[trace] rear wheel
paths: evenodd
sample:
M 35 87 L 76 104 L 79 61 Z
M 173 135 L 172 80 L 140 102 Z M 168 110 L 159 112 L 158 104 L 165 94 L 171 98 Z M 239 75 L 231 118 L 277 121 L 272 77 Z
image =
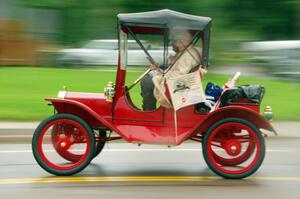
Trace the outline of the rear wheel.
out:
M 88 165 L 94 156 L 95 152 L 95 136 L 93 131 L 89 125 L 83 120 L 75 115 L 67 114 L 56 114 L 44 120 L 37 128 L 33 136 L 32 145 L 33 155 L 40 166 L 47 171 L 56 175 L 72 175 L 81 171 Z
M 203 143 L 203 155 L 206 162 L 212 171 L 225 178 L 238 179 L 246 177 L 254 173 L 262 164 L 265 154 L 265 144 L 264 139 L 260 131 L 251 123 L 245 120 L 237 118 L 227 118 L 215 123 L 207 132 L 204 136 Z

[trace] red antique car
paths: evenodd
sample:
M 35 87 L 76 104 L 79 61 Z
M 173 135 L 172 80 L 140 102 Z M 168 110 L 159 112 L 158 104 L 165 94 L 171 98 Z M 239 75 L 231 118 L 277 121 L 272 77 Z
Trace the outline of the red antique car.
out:
M 84 93 L 64 91 L 59 92 L 58 98 L 45 98 L 49 103 L 54 106 L 55 114 L 41 122 L 34 134 L 32 142 L 33 153 L 36 160 L 43 169 L 55 175 L 71 175 L 81 171 L 100 153 L 106 142 L 121 139 L 131 143 L 144 144 L 142 143 L 163 144 L 167 146 L 175 146 L 190 140 L 202 143 L 203 156 L 209 168 L 217 174 L 225 178 L 240 179 L 253 174 L 262 164 L 265 154 L 265 146 L 264 135 L 261 130 L 264 129 L 275 133 L 275 131 L 267 120 L 259 114 L 260 103 L 245 99 L 236 99 L 225 105 L 221 103 L 222 96 L 228 89 L 233 87 L 239 76 L 239 72 L 229 81 L 223 85 L 224 90 L 214 106 L 208 111 L 199 111 L 195 105 L 186 106 L 176 111 L 176 119 L 174 115 L 174 109 L 160 106 L 154 110 L 143 110 L 134 103 L 131 96 L 132 88 L 150 71 L 148 70 L 131 85 L 127 83 L 126 77 L 130 75 L 126 62 L 131 57 L 127 53 L 127 41 L 131 36 L 136 41 L 144 52 L 150 63 L 155 64 L 149 52 L 150 46 L 144 47 L 139 38 L 149 38 L 148 36 L 154 35 L 153 44 L 160 42 L 164 43 L 159 47 L 164 49 L 162 56 L 164 61 L 161 67 L 166 73 L 171 65 L 167 58 L 170 50 L 169 43 L 173 36 L 177 34 L 175 30 L 183 30 L 191 36 L 190 42 L 188 46 L 193 45 L 201 52 L 201 62 L 196 66 L 204 68 L 208 67 L 208 61 L 211 18 L 190 15 L 168 10 L 160 10 L 158 11 L 118 15 L 119 53 L 118 68 L 115 83 L 109 83 L 104 93 Z

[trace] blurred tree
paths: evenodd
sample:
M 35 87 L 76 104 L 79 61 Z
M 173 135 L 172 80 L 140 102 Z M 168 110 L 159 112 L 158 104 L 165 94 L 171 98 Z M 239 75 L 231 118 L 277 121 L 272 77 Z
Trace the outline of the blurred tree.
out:
M 235 0 L 227 0 L 224 6 L 224 12 L 228 16 L 227 21 L 228 26 L 233 28 L 236 30 L 241 30 L 244 32 L 252 32 L 262 39 L 266 40 L 281 39 L 292 39 L 299 38 L 297 31 L 298 23 L 294 23 L 297 21 L 297 15 L 299 8 L 299 1 L 293 0 L 263 0 L 265 1 L 257 0 L 249 0 L 245 1 Z
M 193 5 L 195 5 L 197 1 L 193 0 L 178 1 L 170 0 L 162 0 L 164 1 L 159 0 L 155 0 L 149 1 L 143 0 L 139 1 L 133 0 L 123 0 L 122 3 L 123 6 L 127 12 L 140 12 L 153 10 L 164 9 L 170 9 L 182 12 L 189 12 L 193 9 Z
M 120 7 L 122 0 L 91 0 L 87 1 L 81 0 L 67 0 L 63 1 L 59 0 L 24 0 L 24 4 L 29 7 L 43 8 L 48 9 L 53 9 L 60 10 L 61 14 L 61 25 L 62 29 L 61 36 L 61 41 L 66 44 L 79 45 L 87 40 L 93 39 L 106 38 L 116 38 L 116 15 L 123 9 Z
M 300 29 L 298 23 L 295 23 L 299 17 L 300 3 L 296 0 L 249 0 L 245 1 L 237 0 L 186 0 L 184 1 L 172 0 L 100 0 L 40 0 L 23 0 L 25 6 L 60 10 L 61 16 L 61 25 L 62 29 L 61 36 L 61 41 L 67 44 L 78 45 L 87 40 L 103 38 L 116 38 L 116 14 L 123 12 L 140 12 L 167 8 L 186 13 L 205 16 L 209 16 L 213 18 L 213 32 L 214 36 L 212 41 L 229 38 L 238 40 L 243 39 L 262 39 L 266 40 L 275 39 L 291 39 L 298 38 L 297 34 Z

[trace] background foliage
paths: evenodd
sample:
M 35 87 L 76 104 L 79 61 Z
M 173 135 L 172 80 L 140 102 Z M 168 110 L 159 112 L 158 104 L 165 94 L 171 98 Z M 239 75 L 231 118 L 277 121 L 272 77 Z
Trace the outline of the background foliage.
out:
M 167 8 L 186 13 L 204 16 L 209 16 L 213 18 L 213 33 L 218 40 L 212 40 L 217 43 L 221 40 L 231 39 L 240 40 L 276 40 L 295 39 L 299 38 L 299 23 L 296 23 L 300 17 L 300 2 L 296 0 L 249 0 L 245 1 L 237 0 L 166 0 L 163 1 L 159 0 L 97 0 L 35 0 L 24 0 L 25 6 L 59 10 L 61 14 L 61 26 L 63 30 L 60 37 L 61 42 L 65 44 L 79 44 L 86 40 L 101 38 L 116 38 L 116 14 L 124 12 L 140 12 Z

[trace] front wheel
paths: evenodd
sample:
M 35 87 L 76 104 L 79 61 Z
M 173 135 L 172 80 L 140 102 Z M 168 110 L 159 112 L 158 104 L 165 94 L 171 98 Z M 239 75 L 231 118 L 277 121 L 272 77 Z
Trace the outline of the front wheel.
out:
M 93 131 L 89 125 L 82 119 L 74 115 L 62 113 L 54 115 L 44 120 L 37 128 L 34 133 L 32 141 L 32 146 L 33 154 L 38 164 L 47 171 L 55 175 L 72 175 L 81 171 L 88 165 L 94 156 L 95 152 L 95 136 Z M 60 132 L 53 137 L 53 132 Z
M 265 153 L 265 145 L 264 138 L 259 130 L 251 123 L 245 120 L 238 118 L 227 118 L 220 121 L 211 126 L 204 136 L 202 148 L 204 158 L 209 168 L 217 174 L 225 178 L 234 179 L 239 179 L 244 178 L 254 173 L 261 165 L 264 159 Z

